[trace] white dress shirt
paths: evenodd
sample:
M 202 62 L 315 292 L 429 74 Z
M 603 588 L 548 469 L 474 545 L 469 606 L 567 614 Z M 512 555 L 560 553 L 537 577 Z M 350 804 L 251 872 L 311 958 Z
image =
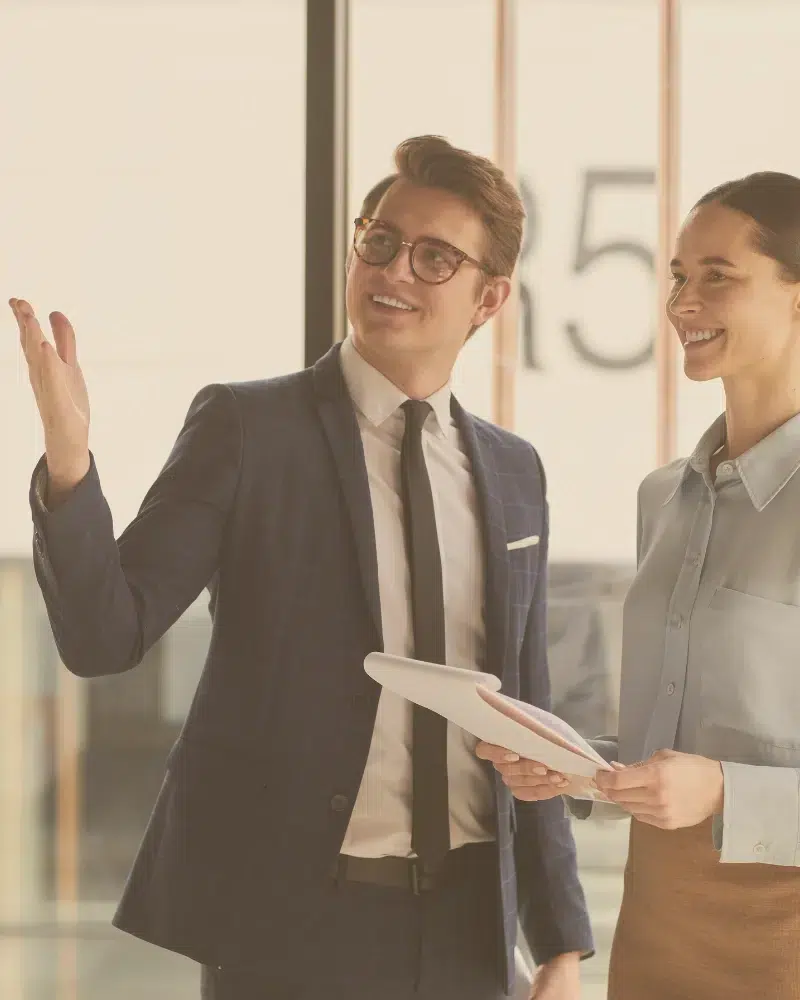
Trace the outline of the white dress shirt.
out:
M 482 669 L 485 649 L 484 618 L 484 550 L 471 466 L 450 412 L 451 389 L 447 385 L 427 399 L 432 408 L 423 429 L 423 446 L 432 490 L 442 563 L 447 663 L 461 668 Z M 400 407 L 408 397 L 359 355 L 350 337 L 342 345 L 340 357 L 344 378 L 354 403 L 364 449 L 375 528 L 384 652 L 414 656 L 409 572 L 404 533 L 400 475 L 400 455 L 406 415 Z M 412 764 L 411 754 L 412 706 L 405 699 L 384 690 L 381 694 L 367 765 L 341 852 L 362 857 L 411 856 Z M 494 839 L 493 789 L 482 763 L 474 754 L 476 740 L 455 726 L 448 725 L 448 763 L 451 848 Z

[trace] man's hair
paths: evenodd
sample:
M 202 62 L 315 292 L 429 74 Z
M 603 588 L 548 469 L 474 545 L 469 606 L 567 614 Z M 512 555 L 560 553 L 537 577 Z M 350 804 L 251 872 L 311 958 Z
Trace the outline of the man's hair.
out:
M 392 185 L 398 178 L 398 174 L 389 174 L 372 187 L 363 200 L 359 216 L 369 218 L 373 217 L 378 206 L 383 197 Z
M 510 277 L 514 270 L 521 246 L 525 213 L 519 194 L 500 168 L 486 158 L 455 147 L 442 137 L 428 135 L 407 139 L 396 148 L 394 160 L 399 177 L 418 185 L 445 190 L 459 197 L 479 215 L 483 223 L 487 238 L 482 262 L 492 274 Z

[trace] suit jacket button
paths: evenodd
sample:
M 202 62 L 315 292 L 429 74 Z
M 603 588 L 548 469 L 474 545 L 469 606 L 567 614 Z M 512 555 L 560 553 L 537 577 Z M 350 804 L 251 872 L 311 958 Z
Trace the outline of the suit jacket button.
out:
M 346 795 L 338 794 L 331 799 L 330 807 L 333 811 L 339 813 L 346 811 L 349 805 L 349 801 Z

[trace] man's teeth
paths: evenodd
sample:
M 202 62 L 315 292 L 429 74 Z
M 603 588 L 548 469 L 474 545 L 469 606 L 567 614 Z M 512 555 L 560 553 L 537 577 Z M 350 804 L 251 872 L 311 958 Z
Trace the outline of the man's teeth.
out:
M 723 333 L 724 331 L 720 329 L 716 330 L 686 331 L 686 343 L 694 343 L 702 341 L 708 341 L 714 339 Z
M 396 299 L 380 295 L 375 295 L 372 297 L 375 302 L 399 309 L 408 311 L 412 311 L 413 307 Z

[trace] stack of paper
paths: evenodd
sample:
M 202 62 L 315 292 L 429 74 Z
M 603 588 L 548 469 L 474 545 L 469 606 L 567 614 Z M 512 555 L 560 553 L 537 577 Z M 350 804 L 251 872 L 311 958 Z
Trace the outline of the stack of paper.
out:
M 481 740 L 507 748 L 525 758 L 536 761 L 572 779 L 561 791 L 575 797 L 604 799 L 603 795 L 588 784 L 598 770 L 613 769 L 573 728 L 553 714 L 500 693 L 500 679 L 494 675 L 377 652 L 368 655 L 364 662 L 365 672 L 381 685 L 412 702 L 435 712 Z

